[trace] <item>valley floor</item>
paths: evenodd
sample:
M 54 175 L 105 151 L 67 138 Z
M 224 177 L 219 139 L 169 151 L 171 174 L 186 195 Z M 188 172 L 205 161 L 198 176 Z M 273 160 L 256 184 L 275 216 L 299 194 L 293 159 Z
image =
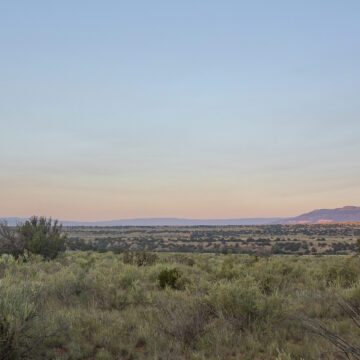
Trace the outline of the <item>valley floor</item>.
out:
M 340 223 L 336 224 L 290 225 L 254 225 L 232 226 L 155 226 L 93 227 L 70 227 L 64 228 L 68 235 L 68 242 L 73 250 L 95 250 L 126 249 L 165 252 L 216 253 L 220 252 L 278 254 L 325 254 L 329 255 L 342 254 L 352 254 L 357 252 L 358 248 L 357 241 L 360 237 L 360 223 Z

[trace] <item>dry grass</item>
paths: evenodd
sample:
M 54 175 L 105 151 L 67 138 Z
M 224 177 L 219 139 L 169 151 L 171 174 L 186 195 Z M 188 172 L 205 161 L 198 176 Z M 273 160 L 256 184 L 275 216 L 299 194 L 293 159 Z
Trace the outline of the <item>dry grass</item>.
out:
M 319 331 L 314 331 L 318 323 L 330 334 L 341 337 L 342 341 L 354 345 L 360 333 L 348 311 L 339 305 L 339 299 L 350 305 L 354 313 L 360 310 L 360 262 L 358 257 L 344 256 L 275 256 L 264 258 L 247 255 L 209 255 L 159 254 L 155 257 L 142 254 L 138 259 L 150 259 L 145 267 L 143 261 L 126 263 L 128 254 L 81 252 L 67 252 L 56 260 L 44 262 L 40 257 L 32 257 L 25 263 L 6 255 L 0 257 L 0 360 L 18 359 L 25 354 L 28 359 L 273 359 L 319 359 L 339 359 L 338 349 Z M 175 267 L 181 276 L 183 286 L 177 289 L 159 287 L 158 277 L 162 270 Z M 306 326 L 298 318 L 308 320 Z

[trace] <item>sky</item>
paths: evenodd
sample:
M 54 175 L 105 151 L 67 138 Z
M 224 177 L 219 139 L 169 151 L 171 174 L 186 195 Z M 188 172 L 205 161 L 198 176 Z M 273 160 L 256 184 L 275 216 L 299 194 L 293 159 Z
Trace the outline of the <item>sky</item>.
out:
M 360 204 L 360 4 L 359 0 L 231 1 L 127 1 L 93 0 L 63 1 L 0 1 L 0 217 L 42 215 L 68 220 L 99 220 L 146 217 L 225 218 L 293 216 L 309 210 Z

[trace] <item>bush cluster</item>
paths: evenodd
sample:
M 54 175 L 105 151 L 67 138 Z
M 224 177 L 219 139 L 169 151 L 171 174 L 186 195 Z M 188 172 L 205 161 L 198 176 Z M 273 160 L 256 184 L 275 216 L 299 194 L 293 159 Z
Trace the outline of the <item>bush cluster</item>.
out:
M 0 254 L 9 254 L 14 256 L 15 258 L 24 257 L 26 253 L 38 254 L 49 260 L 56 258 L 58 254 L 65 251 L 66 234 L 62 234 L 62 226 L 58 224 L 57 220 L 53 221 L 44 217 L 38 217 L 34 216 L 29 220 L 13 229 L 11 228 L 5 223 L 0 224 Z

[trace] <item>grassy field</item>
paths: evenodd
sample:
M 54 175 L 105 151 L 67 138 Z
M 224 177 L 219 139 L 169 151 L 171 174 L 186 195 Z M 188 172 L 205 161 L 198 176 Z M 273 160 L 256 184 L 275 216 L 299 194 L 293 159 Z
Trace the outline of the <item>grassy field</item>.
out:
M 94 249 L 115 248 L 120 248 L 136 250 L 182 252 L 214 253 L 229 250 L 235 253 L 250 253 L 255 252 L 285 254 L 351 254 L 357 250 L 356 242 L 360 235 L 360 223 L 353 224 L 328 224 L 306 225 L 275 225 L 253 226 L 201 226 L 179 227 L 69 227 L 65 229 L 69 236 L 69 240 L 74 244 L 74 248 L 83 249 L 87 246 Z
M 335 349 L 329 341 L 319 335 L 319 324 L 351 342 L 356 342 L 360 332 L 341 303 L 345 301 L 357 310 L 360 305 L 360 260 L 358 256 L 298 256 L 294 255 L 263 257 L 250 255 L 196 254 L 163 253 L 159 254 L 67 251 L 53 261 L 44 261 L 38 256 L 32 256 L 25 261 L 15 259 L 8 255 L 3 255 L 0 260 L 0 359 L 149 359 L 320 359 L 342 359 L 339 354 L 330 352 Z

